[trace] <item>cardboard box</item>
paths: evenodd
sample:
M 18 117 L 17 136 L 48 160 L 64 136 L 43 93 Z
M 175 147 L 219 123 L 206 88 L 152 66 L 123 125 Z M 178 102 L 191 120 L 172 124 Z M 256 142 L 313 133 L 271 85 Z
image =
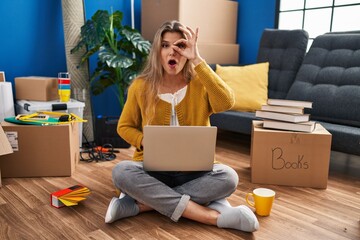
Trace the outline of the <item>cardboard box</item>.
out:
M 79 148 L 78 127 L 78 123 L 47 126 L 27 125 L 19 125 L 6 122 L 2 122 L 1 125 L 8 137 L 14 153 L 7 155 L 0 156 L 0 168 L 2 173 L 2 177 L 35 177 L 58 176 L 71 176 L 79 160 Z
M 270 184 L 319 188 L 327 188 L 332 135 L 327 130 L 317 123 L 316 129 L 311 133 L 306 133 L 287 131 L 265 129 L 261 127 L 262 121 L 253 121 L 251 149 L 251 181 L 255 183 Z
M 13 153 L 13 151 L 11 146 L 9 142 L 5 133 L 0 124 L 0 156 L 1 156 Z M 0 188 L 2 187 L 1 172 L 1 167 L 0 170 Z
M 6 81 L 5 78 L 5 72 L 4 71 L 0 71 L 0 82 L 5 82 Z
M 35 101 L 49 101 L 59 99 L 58 88 L 58 82 L 57 78 L 47 77 L 41 77 L 34 76 L 30 77 L 15 77 L 15 95 L 16 99 L 30 100 Z
M 17 100 L 15 105 L 16 113 L 17 114 L 29 114 L 34 113 L 40 111 L 57 111 L 69 113 L 72 113 L 81 118 L 83 118 L 83 113 L 85 105 L 85 103 L 70 99 L 70 101 L 68 102 L 59 102 L 59 100 L 55 101 L 35 101 Z M 79 142 L 81 146 L 82 141 L 83 123 L 79 123 Z
M 205 61 L 209 64 L 238 64 L 239 60 L 239 45 L 237 44 L 222 44 L 202 43 L 198 43 L 198 47 L 201 57 L 205 59 Z
M 232 44 L 236 43 L 237 29 L 237 24 L 238 4 L 236 1 L 220 0 L 195 0 L 142 0 L 141 22 L 142 24 L 141 28 L 143 37 L 149 41 L 153 41 L 154 36 L 159 27 L 165 22 L 171 20 L 178 20 L 183 24 L 189 26 L 194 29 L 199 26 L 199 37 L 198 42 L 205 43 L 225 43 Z

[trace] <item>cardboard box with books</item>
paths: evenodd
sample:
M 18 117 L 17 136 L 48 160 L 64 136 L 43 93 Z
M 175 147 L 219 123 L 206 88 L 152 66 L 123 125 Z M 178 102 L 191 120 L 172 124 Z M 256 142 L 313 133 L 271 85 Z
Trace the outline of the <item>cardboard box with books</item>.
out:
M 78 123 L 45 126 L 33 125 L 22 125 L 5 122 L 2 122 L 1 125 L 12 147 L 13 153 L 0 156 L 0 167 L 2 177 L 32 177 L 55 176 L 71 176 L 79 160 L 79 150 Z
M 255 116 L 264 119 L 263 124 L 264 128 L 284 130 L 304 132 L 310 132 L 314 131 L 316 123 L 314 121 L 310 121 L 310 114 L 305 114 L 304 111 L 305 108 L 312 108 L 312 102 L 304 101 L 289 100 L 279 99 L 268 99 L 266 105 L 262 105 L 261 110 L 256 110 Z
M 315 130 L 310 133 L 287 131 L 262 128 L 262 121 L 253 121 L 251 143 L 251 181 L 255 183 L 305 187 L 322 188 L 327 188 L 332 135 L 320 124 L 316 124 Z

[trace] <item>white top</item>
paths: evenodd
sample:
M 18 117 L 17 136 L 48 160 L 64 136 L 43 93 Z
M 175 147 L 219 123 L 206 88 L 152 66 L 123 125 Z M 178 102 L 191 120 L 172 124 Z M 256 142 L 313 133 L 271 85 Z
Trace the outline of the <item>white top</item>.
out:
M 175 110 L 175 106 L 183 100 L 186 94 L 187 86 L 184 87 L 173 94 L 169 93 L 159 94 L 160 99 L 169 103 L 171 103 L 172 107 L 172 111 L 170 123 L 171 126 L 179 126 L 178 118 Z

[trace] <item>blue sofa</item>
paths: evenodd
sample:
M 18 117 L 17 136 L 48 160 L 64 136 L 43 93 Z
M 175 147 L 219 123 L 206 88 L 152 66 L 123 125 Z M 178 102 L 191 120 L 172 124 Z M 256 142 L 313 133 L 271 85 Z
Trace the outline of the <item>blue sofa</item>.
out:
M 308 36 L 306 32 L 300 30 L 290 31 L 265 29 L 262 37 L 257 62 L 270 61 L 268 98 L 274 98 L 313 101 L 313 109 L 306 109 L 306 113 L 311 114 L 311 119 L 321 123 L 332 135 L 332 150 L 351 154 L 360 155 L 360 32 L 350 32 L 326 33 L 315 38 L 307 54 L 303 45 Z M 251 134 L 251 121 L 257 119 L 253 112 L 228 111 L 223 113 L 213 114 L 211 118 L 211 124 L 225 130 L 246 134 Z M 285 35 L 289 35 L 286 39 Z

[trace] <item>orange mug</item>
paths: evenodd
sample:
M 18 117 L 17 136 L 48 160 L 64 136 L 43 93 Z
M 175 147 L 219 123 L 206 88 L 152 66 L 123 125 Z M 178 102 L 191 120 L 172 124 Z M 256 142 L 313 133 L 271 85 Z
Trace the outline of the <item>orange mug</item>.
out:
M 246 201 L 248 205 L 255 208 L 255 211 L 257 215 L 262 216 L 269 216 L 271 211 L 273 202 L 275 197 L 275 191 L 265 188 L 255 188 L 252 193 L 247 193 L 246 197 Z M 250 201 L 249 197 L 253 197 L 253 201 Z

